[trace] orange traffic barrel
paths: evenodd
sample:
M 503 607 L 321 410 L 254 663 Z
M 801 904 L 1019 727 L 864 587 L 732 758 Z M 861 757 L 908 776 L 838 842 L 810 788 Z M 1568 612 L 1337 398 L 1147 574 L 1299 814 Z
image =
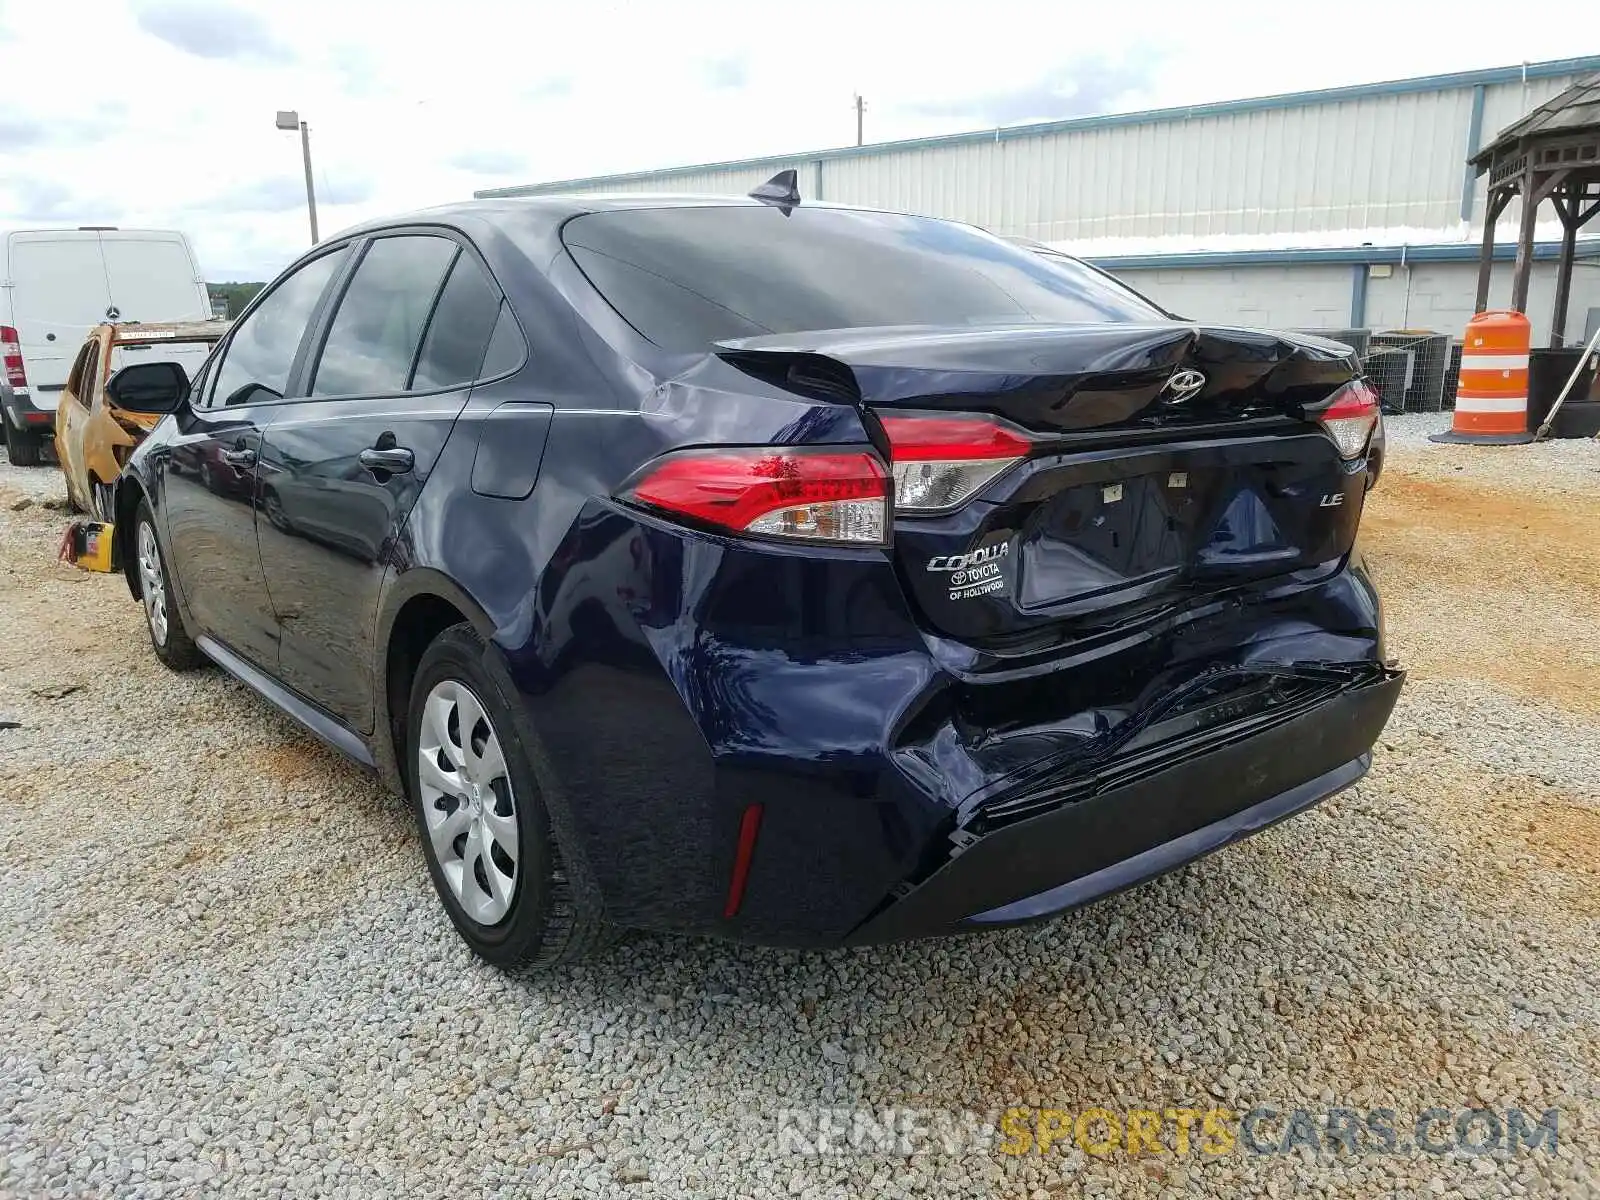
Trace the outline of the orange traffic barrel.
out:
M 1468 322 L 1462 351 L 1459 381 L 1451 430 L 1431 437 L 1434 441 L 1500 445 L 1523 444 L 1534 440 L 1527 427 L 1528 388 L 1531 326 L 1524 313 L 1513 311 L 1481 311 Z

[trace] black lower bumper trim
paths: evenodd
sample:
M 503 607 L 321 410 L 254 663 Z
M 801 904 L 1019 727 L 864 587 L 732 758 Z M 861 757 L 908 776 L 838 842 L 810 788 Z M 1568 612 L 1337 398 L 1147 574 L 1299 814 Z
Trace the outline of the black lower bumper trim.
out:
M 1315 779 L 1223 819 L 1053 889 L 968 917 L 966 922 L 975 926 L 1010 924 L 1048 916 L 1098 899 L 1155 877 L 1244 838 L 1304 810 L 1350 786 L 1366 773 L 1372 758 L 1367 753 Z
M 983 835 L 936 872 L 860 927 L 847 942 L 866 944 L 994 927 L 1044 918 L 1140 883 L 1248 836 L 1309 807 L 1357 781 L 1371 765 L 1371 749 L 1397 701 L 1405 676 L 1397 671 L 1342 692 L 1301 715 L 1247 738 L 1199 753 L 1158 773 Z

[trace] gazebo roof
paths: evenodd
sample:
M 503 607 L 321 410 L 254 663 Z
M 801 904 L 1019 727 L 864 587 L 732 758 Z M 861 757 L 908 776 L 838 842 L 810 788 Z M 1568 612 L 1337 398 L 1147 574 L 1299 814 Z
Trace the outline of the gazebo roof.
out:
M 1468 159 L 1478 175 L 1487 171 L 1487 198 L 1476 300 L 1477 312 L 1487 308 L 1496 219 L 1519 196 L 1522 206 L 1511 298 L 1513 309 L 1526 312 L 1538 209 L 1544 200 L 1550 199 L 1563 226 L 1562 248 L 1557 268 L 1551 332 L 1551 347 L 1564 345 L 1577 236 L 1581 227 L 1600 213 L 1600 74 L 1578 79 L 1572 86 L 1502 130 L 1496 139 Z
M 1600 73 L 1579 80 L 1572 86 L 1502 130 L 1494 140 L 1474 155 L 1470 161 L 1480 174 L 1497 161 L 1540 145 L 1559 143 L 1569 152 L 1548 160 L 1539 154 L 1540 168 L 1565 166 L 1600 167 Z

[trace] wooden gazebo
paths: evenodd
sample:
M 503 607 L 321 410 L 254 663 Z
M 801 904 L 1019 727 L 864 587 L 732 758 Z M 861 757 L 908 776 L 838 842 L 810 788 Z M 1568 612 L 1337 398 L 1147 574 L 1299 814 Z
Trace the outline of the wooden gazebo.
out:
M 1487 308 L 1496 221 L 1515 195 L 1523 197 L 1512 288 L 1512 308 L 1526 313 L 1537 211 L 1544 200 L 1551 199 L 1564 230 L 1559 260 L 1551 329 L 1551 347 L 1563 345 L 1578 230 L 1600 212 L 1600 74 L 1583 79 L 1503 130 L 1496 139 L 1469 160 L 1479 175 L 1488 171 L 1488 195 L 1475 307 L 1480 313 Z

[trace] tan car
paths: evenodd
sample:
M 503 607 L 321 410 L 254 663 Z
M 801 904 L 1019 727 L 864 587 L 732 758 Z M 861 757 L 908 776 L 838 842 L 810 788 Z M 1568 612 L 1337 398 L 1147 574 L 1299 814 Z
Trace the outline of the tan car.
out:
M 54 445 L 72 507 L 109 519 L 109 490 L 132 451 L 164 414 L 116 404 L 107 394 L 106 383 L 122 367 L 145 361 L 173 361 L 181 363 L 192 378 L 230 324 L 225 319 L 200 322 L 104 324 L 92 329 L 74 362 L 62 391 L 55 420 Z

